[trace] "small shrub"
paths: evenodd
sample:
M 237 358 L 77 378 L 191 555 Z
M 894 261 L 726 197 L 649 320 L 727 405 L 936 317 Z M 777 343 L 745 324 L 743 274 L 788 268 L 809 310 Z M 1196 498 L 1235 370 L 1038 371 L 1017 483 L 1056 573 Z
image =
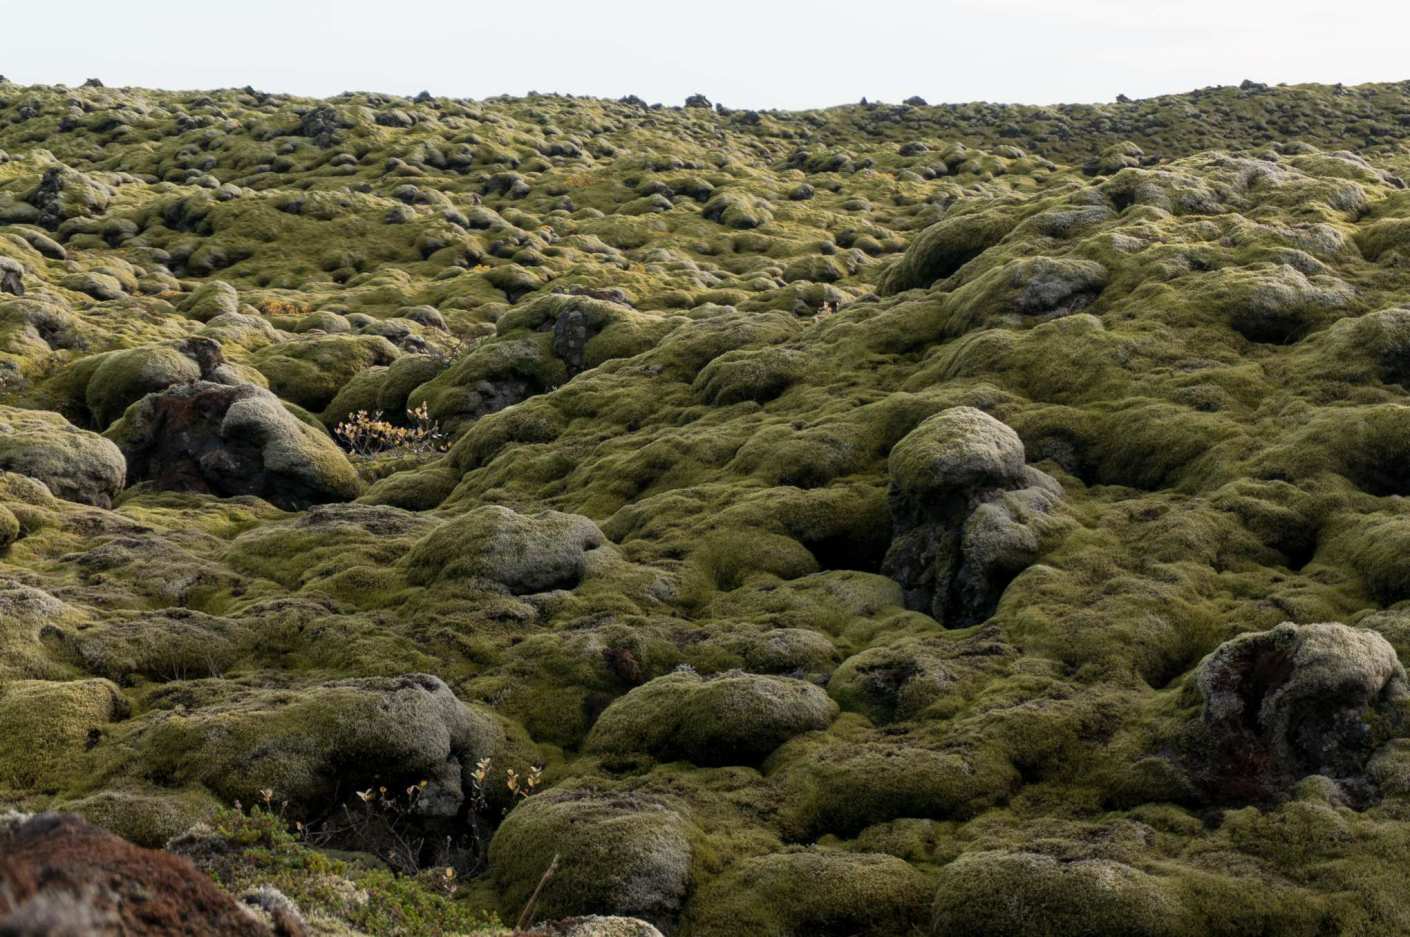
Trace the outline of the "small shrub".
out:
M 419 454 L 445 451 L 448 447 L 447 436 L 440 428 L 438 421 L 432 420 L 426 404 L 422 403 L 418 408 L 406 410 L 409 425 L 401 426 L 384 419 L 382 411 L 370 413 L 364 410 L 354 412 L 335 426 L 335 435 L 348 451 L 356 455 L 369 458 L 388 452 Z

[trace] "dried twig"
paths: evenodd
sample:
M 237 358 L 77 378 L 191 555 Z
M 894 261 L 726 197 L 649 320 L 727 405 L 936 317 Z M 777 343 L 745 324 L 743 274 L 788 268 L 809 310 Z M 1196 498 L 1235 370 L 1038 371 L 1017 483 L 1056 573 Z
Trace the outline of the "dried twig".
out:
M 533 911 L 543 889 L 555 874 L 559 864 L 560 856 L 556 853 L 527 902 L 519 918 L 515 928 L 516 932 L 524 931 L 528 926 L 532 918 Z

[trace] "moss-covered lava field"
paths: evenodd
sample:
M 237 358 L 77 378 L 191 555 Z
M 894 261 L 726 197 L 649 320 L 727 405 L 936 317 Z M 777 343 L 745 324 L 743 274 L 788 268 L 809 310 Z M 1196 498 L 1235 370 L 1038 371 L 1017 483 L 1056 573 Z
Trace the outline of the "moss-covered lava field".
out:
M 292 902 L 310 935 L 468 935 L 582 915 L 631 916 L 678 937 L 1315 937 L 1410 934 L 1410 197 L 1410 85 L 1238 87 L 1099 106 L 860 104 L 802 113 L 537 95 L 476 101 L 354 93 L 320 101 L 241 90 L 186 92 L 0 85 L 0 814 L 0 840 L 42 811 L 73 812 L 134 842 L 184 855 L 278 926 L 277 902 Z

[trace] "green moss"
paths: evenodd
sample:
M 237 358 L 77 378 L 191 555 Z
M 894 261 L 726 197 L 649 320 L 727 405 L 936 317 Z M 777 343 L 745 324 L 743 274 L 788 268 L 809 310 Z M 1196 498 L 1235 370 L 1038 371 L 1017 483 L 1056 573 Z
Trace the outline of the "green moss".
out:
M 502 914 L 507 917 L 518 913 L 557 855 L 560 867 L 541 892 L 535 916 L 543 920 L 595 913 L 616 913 L 642 917 L 664 927 L 675 919 L 691 884 L 691 830 L 678 814 L 665 805 L 648 799 L 578 792 L 532 795 L 510 813 L 492 840 L 490 856 Z
M 884 935 L 910 932 L 925 920 L 925 911 L 932 891 L 925 876 L 900 859 L 887 856 L 810 849 L 744 859 L 705 888 L 700 903 L 702 911 L 692 923 L 692 932 L 704 935 L 746 933 L 778 937 L 833 932 L 866 935 Z
M 125 716 L 130 708 L 115 685 L 105 680 L 81 680 L 69 682 L 20 680 L 11 682 L 0 692 L 0 726 L 4 727 L 4 745 L 0 747 L 0 786 L 13 791 L 40 789 L 52 791 L 61 789 L 79 780 L 84 752 L 109 729 L 110 724 Z
M 659 677 L 614 702 L 598 719 L 586 743 L 590 750 L 621 754 L 646 753 L 668 761 L 680 756 L 704 765 L 758 762 L 788 739 L 805 732 L 825 729 L 837 711 L 822 689 L 800 680 L 730 673 L 705 680 L 688 672 Z
M 7 548 L 21 537 L 22 531 L 20 522 L 14 513 L 7 507 L 0 505 L 0 550 Z
M 0 253 L 19 265 L 25 293 L 0 305 L 0 530 L 0 694 L 31 681 L 83 715 L 70 695 L 106 675 L 122 685 L 132 717 L 57 730 L 38 763 L 12 756 L 6 797 L 34 808 L 74 803 L 151 841 L 216 799 L 288 787 L 294 811 L 334 808 L 350 786 L 425 771 L 446 804 L 462 804 L 483 752 L 502 770 L 545 764 L 543 788 L 515 810 L 493 867 L 451 903 L 421 882 L 345 869 L 264 829 L 218 874 L 234 888 L 274 880 L 333 930 L 404 934 L 473 932 L 476 907 L 518 907 L 562 844 L 586 858 L 563 869 L 562 909 L 625 910 L 644 894 L 681 933 L 880 933 L 958 931 L 1266 934 L 1403 932 L 1405 740 L 1390 737 L 1349 784 L 1306 779 L 1255 810 L 1221 809 L 1191 783 L 1185 732 L 1201 717 L 1188 692 L 1198 662 L 1230 637 L 1292 621 L 1348 621 L 1406 650 L 1402 507 L 1410 344 L 1404 283 L 1406 88 L 1246 85 L 1109 105 L 865 104 L 798 113 L 672 108 L 554 95 L 472 101 L 350 93 L 323 102 L 254 92 L 0 86 L 0 148 Z M 339 508 L 284 513 L 266 502 L 125 486 L 77 426 L 103 425 L 144 393 L 190 377 L 173 351 L 195 338 L 221 343 L 222 380 L 271 385 L 279 432 L 257 444 L 334 479 Z M 1033 467 L 1059 480 L 1063 499 L 1046 513 L 984 489 L 982 556 L 1002 556 L 1005 578 L 973 629 L 911 610 L 889 564 L 896 498 L 934 507 L 958 479 L 1005 490 L 1044 483 Z M 450 452 L 347 463 L 326 432 L 351 409 L 401 414 L 424 402 L 449 436 Z M 420 670 L 445 680 L 444 708 L 413 706 L 381 683 Z M 219 461 L 262 424 L 239 421 L 200 457 Z M 971 433 L 944 430 L 962 407 L 998 422 Z M 45 732 L 40 699 L 24 696 L 14 723 Z M 1002 514 L 1041 539 L 1006 542 Z M 490 821 L 511 805 L 496 783 Z

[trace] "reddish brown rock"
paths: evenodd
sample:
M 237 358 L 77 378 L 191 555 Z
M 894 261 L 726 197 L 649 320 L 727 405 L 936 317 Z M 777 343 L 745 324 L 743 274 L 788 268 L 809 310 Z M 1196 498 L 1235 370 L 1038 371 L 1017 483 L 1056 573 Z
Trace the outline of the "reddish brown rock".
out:
M 187 860 L 162 852 L 139 848 L 72 815 L 41 814 L 0 831 L 0 934 L 4 937 L 124 937 L 273 937 L 271 933 Z

